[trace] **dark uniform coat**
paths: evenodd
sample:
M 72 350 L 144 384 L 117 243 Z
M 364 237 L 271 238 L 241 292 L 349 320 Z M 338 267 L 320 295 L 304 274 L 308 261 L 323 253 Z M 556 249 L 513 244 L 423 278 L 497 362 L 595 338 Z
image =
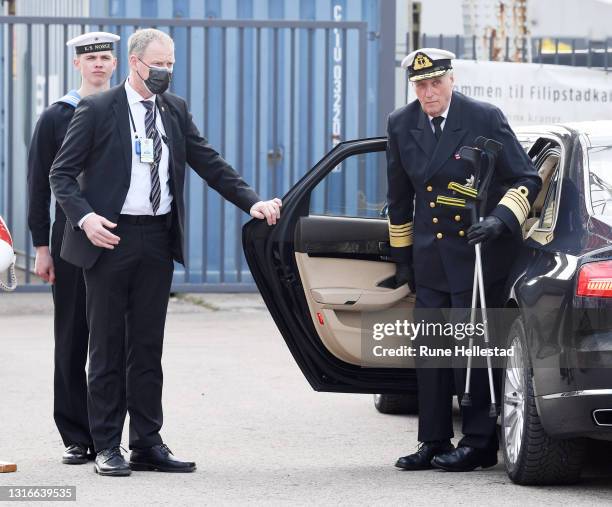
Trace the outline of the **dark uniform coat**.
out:
M 473 100 L 454 91 L 440 140 L 436 139 L 429 119 L 417 100 L 391 113 L 388 124 L 388 193 L 389 229 L 392 257 L 396 262 L 413 263 L 416 291 L 415 319 L 419 311 L 426 319 L 431 319 L 431 308 L 467 308 L 471 306 L 471 294 L 474 278 L 475 248 L 467 242 L 467 230 L 472 223 L 468 208 L 445 205 L 449 203 L 460 204 L 473 179 L 473 168 L 455 155 L 463 145 L 473 146 L 477 137 L 482 136 L 501 142 L 504 146 L 498 156 L 494 174 L 489 187 L 486 214 L 498 217 L 506 225 L 506 232 L 496 239 L 482 244 L 483 267 L 488 307 L 500 305 L 504 282 L 522 238 L 521 227 L 541 187 L 541 181 L 532 163 L 510 128 L 502 112 L 493 105 Z M 426 367 L 417 361 L 417 373 L 419 404 L 419 441 L 447 440 L 453 436 L 452 411 L 452 393 L 463 394 L 465 368 Z M 496 449 L 495 418 L 489 417 L 489 389 L 486 369 L 477 368 L 472 371 L 471 391 L 472 407 L 462 407 L 464 437 L 458 445 Z M 432 346 L 450 346 L 440 341 L 427 343 Z
M 49 246 L 51 191 L 49 181 L 49 173 L 54 159 L 61 146 L 76 106 L 64 101 L 59 101 L 46 108 L 40 116 L 35 128 L 29 149 L 28 168 L 28 222 L 31 232 L 34 246 Z M 65 221 L 65 214 L 57 201 L 55 207 L 55 223 L 62 228 L 59 233 L 62 234 Z
M 82 270 L 60 258 L 60 253 L 66 218 L 60 206 L 56 202 L 54 222 L 51 233 L 51 250 L 56 278 L 53 286 L 55 351 L 54 388 L 54 418 L 65 445 L 79 444 L 91 447 L 92 441 L 89 429 L 87 407 L 87 388 L 85 370 L 89 332 L 86 318 L 85 301 L 86 293 Z M 49 173 L 54 159 L 62 143 L 78 102 L 78 94 L 73 91 L 43 111 L 36 125 L 29 150 L 28 163 L 28 222 L 35 248 L 49 245 L 51 192 L 49 181 Z
M 494 139 L 503 144 L 489 189 L 486 214 L 497 216 L 507 225 L 507 233 L 491 244 L 485 243 L 483 249 L 484 279 L 490 284 L 507 275 L 512 259 L 510 253 L 517 248 L 521 240 L 521 227 L 541 186 L 541 181 L 534 166 L 515 136 L 502 112 L 493 105 L 471 99 L 457 92 L 453 92 L 449 111 L 439 143 L 435 137 L 428 117 L 416 100 L 390 114 L 388 125 L 388 199 L 390 238 L 393 259 L 397 262 L 413 262 L 417 285 L 445 292 L 456 293 L 472 289 L 475 258 L 474 247 L 467 244 L 466 232 L 471 224 L 469 210 L 438 204 L 437 196 L 463 197 L 448 187 L 451 181 L 465 186 L 474 173 L 468 163 L 454 157 L 462 145 L 473 146 L 478 135 Z

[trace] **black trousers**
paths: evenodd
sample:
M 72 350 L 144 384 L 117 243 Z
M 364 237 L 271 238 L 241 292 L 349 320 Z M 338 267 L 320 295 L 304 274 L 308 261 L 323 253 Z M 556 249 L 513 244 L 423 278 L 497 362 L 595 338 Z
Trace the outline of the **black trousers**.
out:
M 159 433 L 163 422 L 162 403 L 163 375 L 161 361 L 165 322 L 173 271 L 173 262 L 170 250 L 169 217 L 154 217 L 163 220 L 150 223 L 128 223 L 120 216 L 118 227 L 112 232 L 120 237 L 120 243 L 112 250 L 105 250 L 92 268 L 84 270 L 87 289 L 87 312 L 90 329 L 89 369 L 88 382 L 89 393 L 88 402 L 90 427 L 96 451 L 120 445 L 126 412 L 130 414 L 129 448 L 146 448 L 163 442 Z
M 417 375 L 419 406 L 418 440 L 422 442 L 453 438 L 452 405 L 453 393 L 457 393 L 459 401 L 464 392 L 466 368 L 449 362 L 449 367 L 427 367 L 417 357 Z M 463 437 L 457 445 L 488 449 L 498 449 L 498 443 L 495 418 L 489 416 L 490 397 L 487 368 L 472 368 L 470 387 L 472 402 L 472 407 L 461 407 Z M 457 293 L 447 293 L 424 287 L 418 286 L 416 290 L 415 321 L 423 316 L 427 320 L 431 320 L 434 312 L 427 310 L 419 313 L 419 309 L 453 309 L 448 320 L 456 322 L 469 317 L 469 311 L 471 307 L 472 291 Z M 498 306 L 503 287 L 502 283 L 493 284 L 486 292 L 488 309 Z M 498 402 L 500 390 L 499 371 L 494 369 L 494 385 Z M 455 342 L 451 337 L 443 346 L 454 347 Z M 441 311 L 437 316 L 440 321 L 448 319 L 449 315 L 443 316 Z M 437 348 L 441 343 L 433 343 Z
M 59 258 L 65 220 L 58 220 L 53 224 L 51 239 L 51 252 L 54 264 L 56 279 L 52 289 L 54 304 L 54 337 L 55 341 L 54 360 L 54 419 L 65 446 L 80 444 L 86 446 L 93 446 L 89 426 L 87 408 L 87 390 L 86 367 L 89 332 L 87 323 L 85 301 L 86 293 L 82 269 Z

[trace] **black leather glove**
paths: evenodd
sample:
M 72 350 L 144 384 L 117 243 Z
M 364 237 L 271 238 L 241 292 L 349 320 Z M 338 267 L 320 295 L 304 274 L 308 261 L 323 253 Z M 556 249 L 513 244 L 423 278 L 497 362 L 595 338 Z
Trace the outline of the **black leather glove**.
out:
M 474 245 L 477 243 L 489 241 L 497 238 L 503 233 L 506 227 L 502 220 L 494 216 L 488 216 L 483 220 L 475 224 L 471 225 L 467 232 L 467 237 L 469 245 Z
M 414 271 L 412 264 L 406 263 L 399 263 L 396 265 L 395 284 L 396 288 L 406 283 L 407 283 L 411 292 L 415 292 Z

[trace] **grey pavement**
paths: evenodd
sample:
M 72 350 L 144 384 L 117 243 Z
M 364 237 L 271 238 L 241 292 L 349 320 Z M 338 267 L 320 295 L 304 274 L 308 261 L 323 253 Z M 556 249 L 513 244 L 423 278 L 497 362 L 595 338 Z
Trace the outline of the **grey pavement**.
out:
M 139 471 L 124 479 L 95 476 L 92 465 L 70 466 L 59 464 L 62 446 L 52 418 L 52 370 L 53 344 L 50 294 L 0 294 L 0 460 L 15 460 L 18 465 L 18 473 L 0 475 L 0 485 L 75 485 L 78 503 L 86 505 L 311 505 L 514 505 L 609 504 L 612 497 L 612 473 L 591 470 L 581 484 L 573 486 L 527 488 L 511 484 L 501 463 L 492 469 L 457 475 L 440 471 L 402 472 L 392 467 L 397 457 L 415 450 L 417 418 L 410 416 L 386 416 L 375 412 L 370 395 L 315 393 L 305 381 L 258 295 L 196 294 L 172 298 L 167 322 L 164 355 L 164 439 L 177 456 L 195 460 L 199 468 L 194 474 L 168 474 Z

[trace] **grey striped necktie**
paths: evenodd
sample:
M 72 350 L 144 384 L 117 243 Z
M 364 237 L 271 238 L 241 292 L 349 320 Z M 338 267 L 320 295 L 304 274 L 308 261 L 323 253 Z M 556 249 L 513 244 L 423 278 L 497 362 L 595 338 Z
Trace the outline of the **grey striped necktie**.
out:
M 149 196 L 154 216 L 160 207 L 161 193 L 161 188 L 159 174 L 159 166 L 162 154 L 162 148 L 161 139 L 155 125 L 155 116 L 153 111 L 154 103 L 148 100 L 143 100 L 142 103 L 146 110 L 145 119 L 146 138 L 153 139 L 154 153 L 154 162 L 150 164 L 151 188 L 150 196 Z

